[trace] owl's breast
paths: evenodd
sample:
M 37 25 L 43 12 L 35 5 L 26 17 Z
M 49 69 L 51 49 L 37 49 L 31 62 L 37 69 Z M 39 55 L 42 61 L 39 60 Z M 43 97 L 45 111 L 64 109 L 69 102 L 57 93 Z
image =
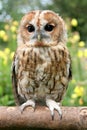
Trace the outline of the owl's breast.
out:
M 33 98 L 31 97 L 38 99 L 45 97 L 50 97 L 56 100 L 60 100 L 60 95 L 63 95 L 63 91 L 65 90 L 68 83 L 68 73 L 67 68 L 68 60 L 68 56 L 66 53 L 64 57 L 64 55 L 63 48 L 61 52 L 60 50 L 51 48 L 43 47 L 45 48 L 37 48 L 23 49 L 19 55 L 19 63 L 18 74 L 17 74 L 19 79 L 18 82 L 18 92 L 21 96 L 27 98 L 25 99 Z

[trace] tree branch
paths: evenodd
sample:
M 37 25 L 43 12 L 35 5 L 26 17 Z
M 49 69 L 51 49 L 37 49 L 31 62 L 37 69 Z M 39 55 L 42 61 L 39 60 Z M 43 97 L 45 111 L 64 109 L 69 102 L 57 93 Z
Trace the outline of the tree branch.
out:
M 55 110 L 55 116 L 53 121 L 50 114 L 50 110 L 46 107 L 43 106 L 43 107 L 38 106 L 34 112 L 33 108 L 29 107 L 24 110 L 22 114 L 20 111 L 20 108 L 18 107 L 0 107 L 0 130 L 4 130 L 2 129 L 9 130 L 13 130 L 18 129 L 22 130 L 22 129 L 26 130 L 31 130 L 30 128 L 34 129 L 39 129 L 41 130 L 41 128 L 45 129 L 62 130 L 82 130 L 87 129 L 87 107 L 62 107 L 62 110 L 63 116 L 61 120 L 57 112 Z

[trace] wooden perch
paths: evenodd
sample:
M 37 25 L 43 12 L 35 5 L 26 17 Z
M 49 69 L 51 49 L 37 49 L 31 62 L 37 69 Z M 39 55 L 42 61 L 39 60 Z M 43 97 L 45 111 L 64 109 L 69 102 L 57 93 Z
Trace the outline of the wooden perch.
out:
M 55 110 L 55 115 L 54 120 L 52 120 L 49 109 L 46 107 L 42 107 L 38 106 L 34 112 L 33 108 L 29 107 L 24 110 L 23 113 L 20 112 L 20 108 L 18 107 L 0 107 L 0 130 L 4 130 L 2 129 L 9 130 L 31 130 L 32 127 L 32 130 L 36 130 L 37 129 L 41 130 L 41 128 L 49 130 L 49 129 L 58 130 L 86 130 L 87 128 L 87 107 L 62 107 L 63 116 L 61 120 L 57 112 Z

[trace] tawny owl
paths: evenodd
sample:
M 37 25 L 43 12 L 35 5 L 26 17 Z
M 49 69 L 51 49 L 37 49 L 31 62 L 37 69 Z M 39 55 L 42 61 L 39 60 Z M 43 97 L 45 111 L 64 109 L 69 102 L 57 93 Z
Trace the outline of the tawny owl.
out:
M 12 78 L 13 86 L 15 91 L 15 95 L 17 104 L 21 105 L 21 111 L 23 111 L 27 106 L 31 106 L 35 109 L 35 105 L 42 105 L 46 104 L 50 110 L 53 119 L 54 115 L 54 109 L 56 109 L 61 117 L 62 117 L 62 112 L 59 105 L 66 90 L 68 85 L 68 83 L 71 78 L 71 60 L 69 52 L 66 46 L 66 42 L 67 36 L 65 25 L 63 19 L 57 14 L 52 11 L 46 10 L 42 11 L 36 10 L 38 11 L 32 11 L 28 13 L 22 18 L 18 32 L 17 43 L 18 45 L 15 54 L 12 66 Z

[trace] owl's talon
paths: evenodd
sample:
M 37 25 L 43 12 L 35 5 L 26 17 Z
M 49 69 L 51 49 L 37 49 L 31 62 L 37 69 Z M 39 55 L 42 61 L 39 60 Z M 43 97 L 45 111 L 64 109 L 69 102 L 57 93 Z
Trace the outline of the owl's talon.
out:
M 52 115 L 52 120 L 54 120 L 54 115 Z
M 60 116 L 60 120 L 62 120 L 62 113 Z
M 59 112 L 60 119 L 62 119 L 62 112 L 59 105 L 61 104 L 56 102 L 55 101 L 50 99 L 46 99 L 46 104 L 50 110 L 51 112 L 52 120 L 54 120 L 54 109 L 57 110 L 58 114 Z
M 24 109 L 29 106 L 33 107 L 35 112 L 35 102 L 32 100 L 28 100 L 20 106 L 21 113 L 23 113 Z

